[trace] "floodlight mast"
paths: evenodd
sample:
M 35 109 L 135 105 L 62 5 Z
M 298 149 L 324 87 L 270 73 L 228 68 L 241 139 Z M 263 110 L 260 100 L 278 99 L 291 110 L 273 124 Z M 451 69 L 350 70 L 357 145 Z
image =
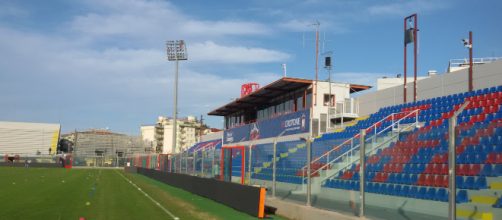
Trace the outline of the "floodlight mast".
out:
M 179 60 L 187 60 L 187 54 L 186 45 L 184 40 L 172 40 L 166 42 L 168 61 L 175 61 L 175 69 L 174 92 L 174 98 L 173 121 L 173 125 L 172 146 L 171 153 L 176 153 L 177 137 L 177 113 L 178 107 L 177 109 L 178 89 L 178 78 Z
M 465 47 L 469 49 L 469 64 L 468 81 L 468 88 L 469 92 L 473 91 L 473 46 L 472 31 L 469 31 L 469 39 L 464 39 L 462 40 Z
M 413 94 L 413 101 L 415 102 L 417 98 L 417 51 L 418 51 L 417 47 L 418 35 L 417 37 L 418 25 L 417 26 L 418 21 L 417 14 L 413 14 L 404 18 L 404 30 L 405 34 L 404 45 L 404 69 L 403 74 L 404 72 L 403 95 L 403 103 L 407 103 L 407 44 L 412 42 L 414 47 L 413 52 L 414 61 L 413 59 L 414 67 L 414 71 Z M 410 22 L 410 28 L 407 28 L 407 22 Z M 411 38 L 409 35 L 407 34 L 411 34 Z M 414 21 L 411 23 L 412 19 Z

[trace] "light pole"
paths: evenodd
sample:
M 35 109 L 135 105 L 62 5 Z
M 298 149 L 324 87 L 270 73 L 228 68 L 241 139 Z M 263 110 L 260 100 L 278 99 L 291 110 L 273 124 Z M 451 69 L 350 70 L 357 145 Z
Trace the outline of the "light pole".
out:
M 404 73 L 403 96 L 403 103 L 407 103 L 407 44 L 413 43 L 414 49 L 413 47 L 414 54 L 413 52 L 414 58 L 414 75 L 413 92 L 414 90 L 413 97 L 413 101 L 416 101 L 417 95 L 417 90 L 416 92 L 417 86 L 417 56 L 418 52 L 417 45 L 418 36 L 417 35 L 418 27 L 417 14 L 412 14 L 404 19 L 404 31 L 405 35 L 404 40 Z M 408 26 L 407 22 L 411 23 Z
M 465 47 L 468 48 L 469 48 L 469 64 L 468 87 L 469 91 L 473 91 L 473 48 L 472 35 L 472 31 L 469 31 L 469 39 L 462 39 L 462 41 Z
M 167 41 L 166 45 L 167 51 L 167 56 L 169 61 L 175 61 L 175 69 L 174 92 L 174 100 L 173 121 L 173 125 L 172 146 L 172 153 L 176 153 L 177 137 L 177 113 L 178 107 L 177 109 L 178 89 L 178 69 L 180 60 L 187 60 L 187 54 L 186 45 L 184 40 L 174 40 L 170 41 Z
M 329 51 L 323 54 L 324 56 L 325 54 L 325 66 L 324 68 L 328 70 L 328 74 L 329 90 L 329 97 L 328 116 L 328 128 L 331 128 L 331 116 L 330 111 L 333 105 L 332 100 L 332 91 L 331 86 L 332 88 L 331 82 L 331 78 L 332 60 L 332 56 L 333 52 L 331 51 Z

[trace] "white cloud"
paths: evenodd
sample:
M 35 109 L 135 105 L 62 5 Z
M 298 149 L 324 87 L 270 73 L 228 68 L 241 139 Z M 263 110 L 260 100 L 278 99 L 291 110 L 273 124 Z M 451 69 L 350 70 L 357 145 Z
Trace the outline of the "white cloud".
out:
M 374 5 L 367 8 L 368 12 L 372 15 L 406 15 L 417 12 L 421 12 L 442 9 L 446 7 L 445 2 L 441 1 L 421 0 L 413 0 L 411 1 L 406 1 L 395 3 L 386 4 L 380 5 Z
M 159 115 L 170 115 L 173 78 L 173 62 L 166 62 L 164 50 L 140 47 L 136 49 L 111 47 L 96 49 L 79 43 L 70 37 L 56 39 L 52 36 L 0 28 L 0 65 L 1 69 L 0 80 L 0 94 L 9 94 L 9 98 L 1 99 L 0 105 L 9 107 L 0 108 L 2 118 L 12 120 L 28 120 L 23 115 L 30 115 L 36 121 L 37 116 L 47 121 L 61 121 L 66 128 L 102 127 L 107 126 L 116 127 L 127 126 L 127 132 L 134 132 L 131 127 L 151 122 Z M 238 96 L 241 84 L 249 81 L 267 83 L 280 76 L 269 73 L 258 73 L 252 74 L 247 70 L 231 77 L 192 68 L 190 64 L 182 64 L 180 76 L 180 112 L 181 116 L 204 114 Z M 222 46 L 210 41 L 195 44 L 189 48 L 191 62 L 263 63 L 287 59 L 289 55 L 281 52 L 259 48 L 248 48 L 240 46 Z M 127 117 L 129 125 L 126 125 L 120 117 Z M 225 55 L 218 58 L 211 57 L 220 53 Z M 104 119 L 103 115 L 114 115 Z M 87 121 L 80 121 L 81 116 Z M 220 119 L 212 118 L 213 122 Z M 220 126 L 217 122 L 214 126 Z
M 172 38 L 187 38 L 192 39 L 196 36 L 203 37 L 213 36 L 254 35 L 261 35 L 268 34 L 272 32 L 267 26 L 259 23 L 247 21 L 223 20 L 203 20 L 192 17 L 182 12 L 168 2 L 152 1 L 120 0 L 114 1 L 92 1 L 91 6 L 95 8 L 103 7 L 107 9 L 105 13 L 94 12 L 83 15 L 77 16 L 70 24 L 71 29 L 79 32 L 96 36 L 119 35 L 126 35 L 122 37 L 151 38 L 153 37 L 161 39 Z
M 225 21 L 205 21 L 191 20 L 182 24 L 182 31 L 186 34 L 193 34 L 216 35 L 260 35 L 267 34 L 272 31 L 264 25 L 259 23 L 251 22 Z
M 284 29 L 299 32 L 305 31 L 309 31 L 313 30 L 312 24 L 315 22 L 311 21 L 293 19 L 278 24 L 278 26 Z
M 198 43 L 192 44 L 189 48 L 189 53 L 191 53 L 191 60 L 196 61 L 208 61 L 212 62 L 233 63 L 258 63 L 275 62 L 284 61 L 290 58 L 289 54 L 273 50 L 266 49 L 260 48 L 252 48 L 240 46 L 225 46 L 217 44 L 211 41 L 207 41 L 203 43 Z

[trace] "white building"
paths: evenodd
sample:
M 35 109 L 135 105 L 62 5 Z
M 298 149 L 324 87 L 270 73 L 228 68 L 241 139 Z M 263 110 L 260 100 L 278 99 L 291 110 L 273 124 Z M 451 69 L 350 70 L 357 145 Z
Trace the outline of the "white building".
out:
M 176 140 L 176 144 L 177 148 L 176 152 L 179 152 L 179 149 L 185 149 L 192 146 L 196 143 L 200 141 L 201 130 L 205 130 L 206 126 L 203 125 L 192 116 L 177 120 Z M 155 132 L 154 136 L 156 143 L 156 152 L 166 154 L 174 152 L 172 148 L 173 129 L 173 119 L 164 117 L 159 117 L 155 126 Z
M 155 125 L 145 125 L 140 127 L 140 132 L 142 140 L 149 146 L 151 146 L 153 152 L 155 152 L 155 149 L 157 145 L 157 142 L 155 138 Z
M 371 88 L 370 86 L 336 82 L 318 81 L 296 78 L 284 77 L 246 94 L 241 93 L 241 97 L 208 113 L 209 115 L 225 117 L 224 122 L 223 145 L 250 145 L 275 142 L 275 140 L 282 141 L 296 140 L 307 135 L 314 137 L 342 126 L 344 122 L 356 119 L 359 115 L 356 101 L 350 94 Z
M 56 153 L 60 132 L 60 124 L 35 123 L 15 122 L 4 122 L 0 122 L 0 154 L 3 155 L 7 154 L 12 155 L 47 155 Z
M 417 101 L 468 91 L 468 68 L 461 68 L 454 71 L 439 74 L 417 81 Z M 403 104 L 404 100 L 404 89 L 402 84 L 396 86 L 361 95 L 356 98 L 360 110 L 359 113 L 362 116 L 371 114 L 378 111 L 381 107 Z M 502 85 L 502 59 L 489 58 L 489 59 L 484 58 L 479 60 L 494 60 L 491 62 L 478 62 L 473 67 L 473 90 L 475 90 Z M 413 83 L 409 82 L 406 87 L 407 89 L 406 96 L 407 102 L 413 102 Z M 454 65 L 450 61 L 450 68 Z

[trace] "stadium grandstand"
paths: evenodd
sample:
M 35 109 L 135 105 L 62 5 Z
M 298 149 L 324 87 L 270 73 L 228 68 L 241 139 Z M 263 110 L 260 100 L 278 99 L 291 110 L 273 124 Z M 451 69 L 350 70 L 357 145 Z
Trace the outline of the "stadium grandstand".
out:
M 52 155 L 56 154 L 56 151 L 60 133 L 61 126 L 58 124 L 36 123 L 14 122 L 4 122 L 0 122 L 0 154 L 17 155 Z
M 286 201 L 302 202 L 315 207 L 354 215 L 354 205 L 361 205 L 361 198 L 355 194 L 364 188 L 365 196 L 366 215 L 386 219 L 439 219 L 448 218 L 449 202 L 453 197 L 456 202 L 456 216 L 461 219 L 502 219 L 502 131 L 502 61 L 489 59 L 494 62 L 479 63 L 474 67 L 473 91 L 468 91 L 468 69 L 461 69 L 424 78 L 418 81 L 416 101 L 403 102 L 403 85 L 398 85 L 375 91 L 369 91 L 355 97 L 350 95 L 370 88 L 369 86 L 319 81 L 284 77 L 261 88 L 244 89 L 241 97 L 210 112 L 209 115 L 216 115 L 225 117 L 224 130 L 220 140 L 216 138 L 208 148 L 202 142 L 177 155 L 171 155 L 166 171 L 201 175 L 205 170 L 206 176 L 244 184 L 266 186 L 270 196 Z M 448 155 L 451 143 L 455 148 L 455 161 L 450 160 Z M 451 163 L 455 163 L 455 177 L 453 183 L 449 176 Z M 456 126 L 451 128 L 449 120 L 456 117 Z M 452 182 L 456 187 L 452 196 L 449 187 Z M 409 90 L 407 100 L 413 100 L 413 91 Z M 220 169 L 207 176 L 210 170 Z M 360 163 L 365 163 L 363 174 Z M 366 183 L 361 187 L 362 177 Z M 454 129 L 455 136 L 448 130 Z M 330 84 L 332 93 L 328 93 Z

